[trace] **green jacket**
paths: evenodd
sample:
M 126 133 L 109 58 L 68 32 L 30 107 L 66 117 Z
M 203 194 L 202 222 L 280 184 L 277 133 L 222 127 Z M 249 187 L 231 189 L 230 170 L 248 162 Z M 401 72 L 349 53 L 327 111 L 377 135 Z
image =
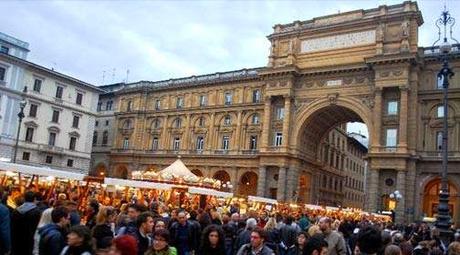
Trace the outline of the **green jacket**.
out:
M 144 255 L 177 255 L 177 251 L 175 247 L 171 247 L 170 245 L 167 250 L 157 251 L 154 250 L 153 247 L 145 252 Z

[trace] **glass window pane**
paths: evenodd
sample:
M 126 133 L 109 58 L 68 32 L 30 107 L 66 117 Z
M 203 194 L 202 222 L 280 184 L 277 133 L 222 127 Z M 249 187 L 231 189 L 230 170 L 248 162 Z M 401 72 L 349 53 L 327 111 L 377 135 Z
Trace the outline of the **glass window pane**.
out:
M 389 101 L 388 103 L 388 107 L 387 112 L 388 110 L 388 115 L 396 115 L 398 112 L 398 102 L 396 101 Z
M 387 129 L 386 138 L 386 146 L 389 147 L 395 147 L 396 145 L 397 129 Z

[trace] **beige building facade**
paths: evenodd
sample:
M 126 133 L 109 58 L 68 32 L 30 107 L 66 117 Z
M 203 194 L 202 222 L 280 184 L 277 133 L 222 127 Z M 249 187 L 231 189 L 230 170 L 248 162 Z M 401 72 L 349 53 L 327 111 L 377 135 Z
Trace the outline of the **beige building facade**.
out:
M 361 193 L 366 186 L 365 209 L 373 212 L 386 209 L 389 194 L 398 189 L 403 197 L 396 205 L 396 217 L 398 221 L 410 221 L 435 214 L 441 162 L 438 140 L 443 112 L 440 108 L 442 93 L 438 88 L 437 73 L 440 68 L 437 48 L 422 48 L 418 44 L 419 26 L 423 24 L 422 15 L 416 3 L 408 1 L 401 4 L 348 12 L 275 26 L 272 34 L 268 36 L 272 48 L 265 67 L 155 82 L 140 82 L 125 84 L 123 88 L 115 93 L 118 108 L 115 113 L 114 138 L 108 161 L 99 163 L 108 175 L 128 178 L 133 170 L 160 169 L 173 162 L 179 153 L 187 165 L 197 174 L 231 180 L 235 193 L 274 197 L 280 201 L 320 202 L 316 195 L 324 196 L 321 177 L 330 172 L 324 160 L 323 144 L 332 129 L 346 122 L 364 122 L 369 129 L 366 182 L 359 180 L 343 189 L 339 196 L 363 196 L 355 191 L 358 186 Z M 449 111 L 449 177 L 453 217 L 458 222 L 460 218 L 460 205 L 457 192 L 460 185 L 460 176 L 457 170 L 460 157 L 460 75 L 451 79 Z M 457 44 L 453 49 L 451 63 L 455 73 L 459 70 L 459 49 Z M 338 163 L 343 161 L 344 155 L 339 155 Z

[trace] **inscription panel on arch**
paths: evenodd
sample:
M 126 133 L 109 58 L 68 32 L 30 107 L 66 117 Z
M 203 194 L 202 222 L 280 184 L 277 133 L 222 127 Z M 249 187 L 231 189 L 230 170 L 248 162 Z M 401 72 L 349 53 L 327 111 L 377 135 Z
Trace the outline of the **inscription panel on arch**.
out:
M 335 49 L 355 47 L 357 46 L 371 44 L 375 43 L 376 34 L 375 30 L 369 30 L 367 31 L 363 31 L 338 35 L 323 37 L 304 40 L 301 43 L 301 53 L 309 53 L 319 51 L 323 51 Z

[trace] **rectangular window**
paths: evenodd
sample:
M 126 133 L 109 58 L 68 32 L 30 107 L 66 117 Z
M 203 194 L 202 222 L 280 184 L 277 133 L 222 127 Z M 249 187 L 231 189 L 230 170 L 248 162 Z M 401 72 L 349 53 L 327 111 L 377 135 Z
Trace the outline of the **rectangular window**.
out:
M 180 149 L 180 138 L 176 137 L 177 138 L 174 138 L 173 146 L 173 150 L 175 151 L 179 151 Z
M 275 112 L 276 116 L 276 120 L 283 120 L 284 118 L 284 107 L 277 107 Z
M 76 104 L 81 105 L 82 104 L 83 94 L 82 93 L 78 93 L 77 91 Z
M 389 101 L 387 105 L 387 114 L 390 115 L 397 115 L 398 113 L 398 101 Z
M 102 102 L 98 102 L 97 109 L 97 111 L 101 111 L 102 106 Z
M 107 101 L 106 106 L 106 110 L 108 111 L 112 110 L 113 105 L 113 101 L 111 100 L 109 101 Z
M 257 136 L 253 135 L 254 136 L 250 136 L 250 150 L 256 150 L 257 148 Z
M 31 104 L 30 106 L 29 113 L 29 117 L 36 117 L 37 113 L 38 105 L 34 104 Z
M 50 164 L 52 164 L 53 157 L 48 155 L 47 157 L 46 155 L 46 158 L 45 163 Z
M 231 105 L 232 103 L 232 93 L 230 92 L 226 92 L 225 95 L 225 105 Z
M 253 103 L 259 103 L 261 100 L 261 95 L 260 90 L 255 90 L 253 91 L 253 95 L 252 99 Z
M 51 121 L 55 123 L 58 123 L 59 121 L 59 117 L 60 111 L 58 110 L 53 110 L 52 119 Z
M 154 137 L 152 141 L 152 150 L 157 151 L 155 150 L 159 150 L 158 149 L 159 142 L 158 137 Z
M 127 149 L 129 148 L 129 138 L 125 137 L 123 141 L 123 143 L 122 148 L 126 150 Z
M 207 97 L 204 95 L 200 95 L 199 99 L 200 105 L 201 107 L 202 105 L 202 107 L 207 105 Z
M 5 46 L 1 46 L 0 51 L 2 53 L 8 54 L 9 52 L 9 48 Z
M 105 122 L 105 126 L 108 126 L 109 124 L 109 120 L 106 120 Z
M 155 102 L 155 110 L 160 110 L 161 108 L 161 100 L 159 99 L 158 98 Z
M 2 67 L 0 67 L 0 81 L 5 81 L 6 69 Z
M 224 150 L 228 150 L 229 148 L 229 136 L 223 136 L 222 143 L 222 149 Z
M 282 144 L 282 133 L 278 132 L 275 134 L 274 145 L 277 146 L 281 146 Z
M 98 127 L 99 123 L 99 121 L 95 121 L 95 126 Z
M 197 138 L 196 149 L 200 151 L 204 149 L 204 138 L 202 136 L 198 136 Z
M 103 134 L 102 141 L 102 145 L 107 145 L 108 141 L 108 131 L 104 131 Z
M 52 132 L 50 132 L 49 135 L 48 145 L 53 146 L 55 146 L 56 137 L 56 133 Z
M 79 124 L 79 121 L 80 117 L 78 116 L 73 116 L 73 120 L 72 125 L 73 128 L 78 128 Z
M 22 160 L 26 160 L 26 161 L 30 160 L 30 152 L 23 152 Z
M 67 162 L 67 166 L 69 167 L 73 167 L 74 160 L 72 159 L 68 159 Z
M 397 141 L 397 129 L 393 128 L 386 130 L 386 147 L 396 147 Z
M 34 129 L 30 127 L 28 127 L 26 131 L 26 134 L 25 141 L 30 142 L 34 141 L 33 140 Z
M 92 144 L 95 145 L 97 144 L 98 137 L 98 133 L 96 131 L 93 133 L 93 137 Z
M 443 137 L 443 133 L 442 131 L 438 131 L 437 133 L 436 131 L 436 146 L 437 150 L 442 150 L 442 143 Z
M 178 97 L 176 103 L 176 108 L 181 109 L 179 108 L 183 108 L 184 101 L 183 97 Z
M 437 109 L 437 118 L 441 118 L 444 117 L 444 106 L 438 106 Z
M 61 86 L 57 86 L 56 91 L 56 93 L 55 97 L 61 99 L 62 99 L 63 93 L 63 87 Z
M 75 150 L 76 146 L 77 138 L 75 137 L 71 137 L 70 139 L 69 146 L 69 150 Z
M 41 90 L 42 80 L 38 79 L 36 79 L 34 80 L 33 91 L 38 92 L 42 91 Z

